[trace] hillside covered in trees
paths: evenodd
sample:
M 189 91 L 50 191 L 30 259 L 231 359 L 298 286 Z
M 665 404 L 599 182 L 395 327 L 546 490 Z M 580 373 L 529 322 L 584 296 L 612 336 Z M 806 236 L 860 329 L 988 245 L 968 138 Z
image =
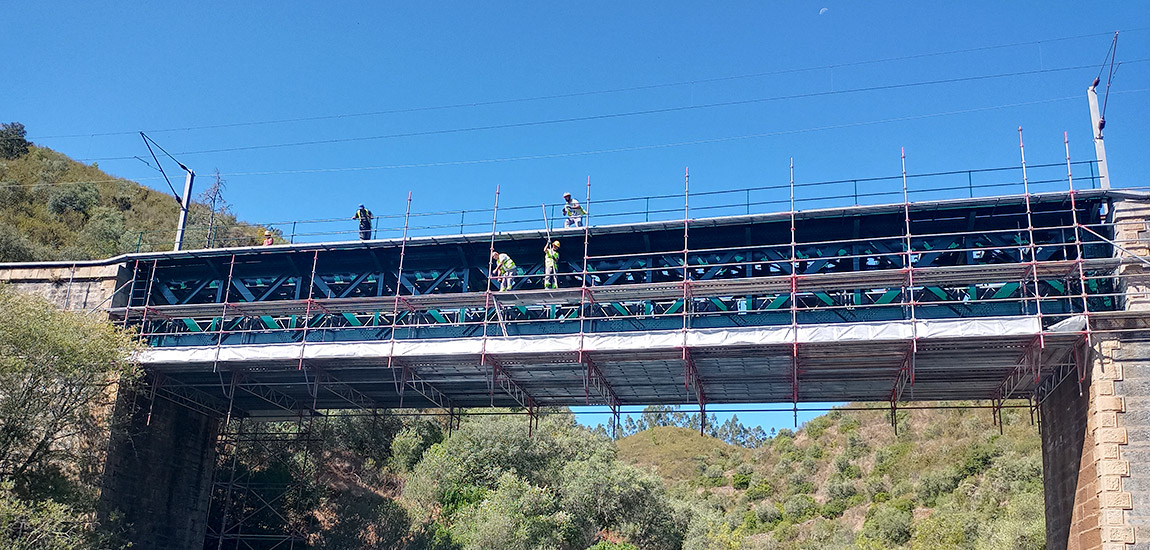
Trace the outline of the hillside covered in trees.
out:
M 174 195 L 156 191 L 129 180 L 114 177 L 100 170 L 97 165 L 85 165 L 47 148 L 39 147 L 24 140 L 25 130 L 19 123 L 0 124 L 0 262 L 74 260 L 105 258 L 128 252 L 171 249 L 180 204 Z M 264 229 L 237 222 L 223 198 L 224 182 L 211 176 L 198 180 L 209 182 L 189 210 L 189 230 L 185 239 L 186 249 L 258 244 Z

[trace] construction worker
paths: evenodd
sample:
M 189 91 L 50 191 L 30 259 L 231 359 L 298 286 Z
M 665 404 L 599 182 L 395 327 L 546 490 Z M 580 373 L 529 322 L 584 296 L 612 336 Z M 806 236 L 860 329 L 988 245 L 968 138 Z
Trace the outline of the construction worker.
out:
M 559 241 L 552 241 L 543 248 L 545 263 L 544 289 L 557 289 L 558 287 L 556 274 L 558 270 L 559 258 L 559 249 L 560 245 Z
M 368 240 L 371 238 L 372 222 L 373 216 L 370 210 L 367 210 L 363 204 L 359 204 L 356 212 L 352 219 L 359 219 L 359 236 L 361 240 Z
M 265 239 L 264 237 L 263 246 L 270 246 L 274 244 L 274 241 L 271 230 L 265 230 L 264 235 Z
M 565 192 L 563 196 L 565 203 L 563 210 L 563 215 L 567 217 L 564 222 L 564 228 L 577 227 L 582 227 L 583 223 L 583 216 L 587 214 L 577 201 L 573 199 L 570 192 Z
M 492 251 L 491 255 L 491 259 L 494 263 L 494 269 L 495 277 L 499 284 L 499 291 L 511 290 L 514 283 L 514 277 L 516 266 L 515 262 L 506 254 Z

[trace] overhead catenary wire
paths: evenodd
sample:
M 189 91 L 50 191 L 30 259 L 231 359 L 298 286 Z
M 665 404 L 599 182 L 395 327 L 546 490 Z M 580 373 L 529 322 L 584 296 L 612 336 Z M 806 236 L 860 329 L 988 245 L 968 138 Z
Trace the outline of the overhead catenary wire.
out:
M 161 174 L 171 190 L 178 203 L 182 204 L 182 200 L 167 175 L 153 150 L 149 139 L 144 132 L 139 132 L 140 135 L 153 159 L 156 164 L 156 168 Z M 157 143 L 156 147 L 160 147 Z M 140 157 L 132 157 L 137 159 Z
M 353 167 L 325 168 L 221 173 L 222 177 L 237 177 L 330 173 L 421 168 L 488 164 L 597 155 L 711 144 L 718 143 L 860 127 L 965 114 L 1075 100 L 1080 100 L 1077 95 L 1056 98 L 922 114 L 786 130 L 675 142 L 569 152 L 477 159 Z M 1147 93 L 1150 88 L 1119 92 L 1115 94 Z M 31 186 L 67 184 L 71 182 L 61 182 L 56 184 L 31 184 Z M 0 188 L 6 187 L 0 183 Z
M 924 53 L 806 67 L 733 75 L 595 90 L 514 98 L 360 112 L 216 124 L 152 129 L 143 131 L 158 133 L 205 130 L 342 119 L 487 106 L 571 98 L 696 85 L 815 71 L 852 67 L 1003 49 L 1090 38 L 1109 35 L 1103 32 L 994 45 Z M 31 139 L 87 138 L 135 134 L 136 130 L 37 136 Z M 1126 33 L 1150 30 L 1150 26 L 1125 30 Z
M 694 105 L 688 105 L 561 118 L 432 130 L 425 130 L 368 136 L 348 137 L 292 142 L 226 147 L 178 152 L 182 155 L 197 155 L 323 145 L 462 133 L 521 128 L 633 117 L 781 101 L 847 94 L 883 91 L 929 86 L 1062 72 L 1092 68 L 1093 64 L 1073 66 L 951 78 L 907 83 L 890 84 L 841 90 L 832 90 L 737 100 Z M 106 161 L 131 160 L 135 157 L 128 156 L 82 158 L 81 161 Z M 1141 58 L 1126 63 L 1150 62 L 1150 58 Z
M 319 168 L 221 173 L 222 177 L 240 177 L 329 173 L 424 168 L 486 164 L 587 156 L 700 145 L 853 128 L 997 110 L 1079 100 L 1080 96 L 1065 96 L 1055 98 L 946 111 L 847 123 L 714 138 L 603 149 L 491 158 L 353 167 Z M 111 178 L 99 180 L 81 180 L 51 183 L 0 183 L 0 189 L 12 187 L 48 187 L 62 185 L 98 184 L 162 180 L 159 176 L 138 178 Z M 1150 92 L 1150 87 L 1114 92 L 1118 95 Z

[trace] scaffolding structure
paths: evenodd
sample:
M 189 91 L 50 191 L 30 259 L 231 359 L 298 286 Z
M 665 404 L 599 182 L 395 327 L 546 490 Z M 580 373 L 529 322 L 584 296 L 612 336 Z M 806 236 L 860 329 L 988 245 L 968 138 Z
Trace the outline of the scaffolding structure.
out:
M 651 404 L 791 402 L 797 414 L 800 401 L 889 401 L 892 412 L 905 400 L 985 399 L 999 410 L 1008 399 L 1027 398 L 1037 404 L 1044 385 L 1068 369 L 1092 331 L 1089 316 L 1118 311 L 1128 291 L 1118 279 L 1121 265 L 1139 261 L 1113 239 L 1112 201 L 1145 199 L 1139 193 L 1074 189 L 1069 154 L 1064 165 L 1066 191 L 1032 194 L 1020 129 L 1022 195 L 912 203 L 904 154 L 899 204 L 798 211 L 792 161 L 787 212 L 692 219 L 689 173 L 685 173 L 681 220 L 629 224 L 535 231 L 500 232 L 498 188 L 488 234 L 441 237 L 409 236 L 410 196 L 401 239 L 391 241 L 141 255 L 133 258 L 126 306 L 112 311 L 126 325 L 137 326 L 152 348 L 143 358 L 182 399 L 259 417 L 365 406 L 444 409 L 454 422 L 466 407 L 500 406 L 526 409 L 533 422 L 541 406 L 600 404 L 610 407 L 614 426 L 621 406 Z M 497 247 L 519 258 L 538 256 L 538 243 L 551 238 L 583 241 L 583 257 L 567 258 L 560 289 L 543 289 L 542 262 L 526 263 L 506 293 L 490 286 L 491 254 Z M 979 321 L 1002 320 L 979 334 L 961 332 Z M 228 375 L 239 378 L 241 392 L 228 391 Z M 593 212 L 588 178 L 585 205 Z

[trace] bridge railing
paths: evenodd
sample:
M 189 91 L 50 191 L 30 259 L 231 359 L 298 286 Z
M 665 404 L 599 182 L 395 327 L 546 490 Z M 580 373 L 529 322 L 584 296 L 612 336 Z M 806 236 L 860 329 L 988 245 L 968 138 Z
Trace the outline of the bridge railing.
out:
M 784 181 L 765 185 L 733 189 L 692 191 L 688 194 L 679 191 L 643 197 L 613 197 L 594 194 L 589 204 L 582 204 L 589 212 L 586 222 L 596 225 L 622 224 L 769 213 L 790 211 L 792 185 Z M 375 215 L 371 239 L 399 238 L 406 233 L 410 236 L 438 236 L 454 234 L 489 233 L 494 225 L 496 231 L 544 229 L 558 230 L 564 227 L 563 203 L 547 203 L 534 205 L 500 206 L 496 216 L 493 208 L 433 211 L 413 210 L 406 221 L 403 213 L 389 212 Z M 1022 167 L 1008 167 L 912 174 L 906 176 L 906 198 L 910 202 L 1019 194 L 1024 192 Z M 794 209 L 801 210 L 904 202 L 902 175 L 794 183 Z M 252 224 L 273 230 L 276 242 L 304 243 L 358 240 L 360 232 L 357 223 L 349 217 L 277 221 Z M 189 226 L 187 232 L 197 238 L 186 240 L 185 248 L 251 246 L 261 244 L 263 237 L 231 228 L 210 227 L 202 224 Z M 1027 184 L 1031 194 L 1067 190 L 1066 163 L 1027 165 Z M 171 232 L 139 232 L 134 247 L 135 252 L 172 249 Z M 1076 189 L 1096 188 L 1099 183 L 1095 161 L 1071 162 Z M 579 188 L 571 191 L 581 203 L 588 203 Z

